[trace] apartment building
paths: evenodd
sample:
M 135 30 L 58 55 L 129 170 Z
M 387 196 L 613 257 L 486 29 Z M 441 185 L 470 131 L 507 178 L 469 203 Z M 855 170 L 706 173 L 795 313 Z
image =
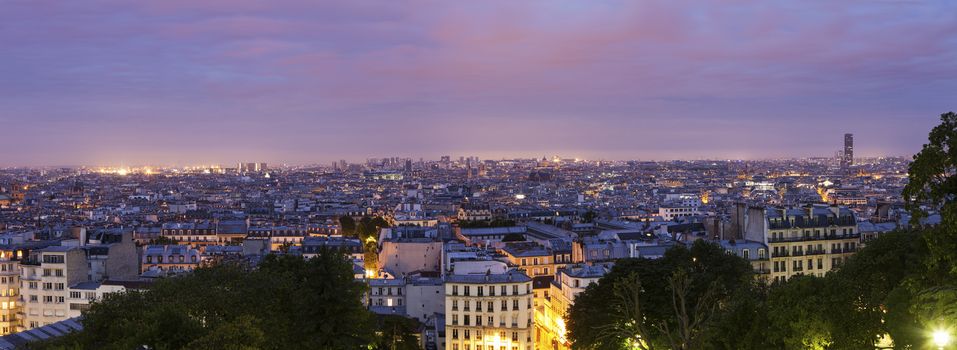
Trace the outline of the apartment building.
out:
M 141 266 L 141 272 L 146 272 L 151 270 L 163 273 L 172 274 L 191 271 L 199 267 L 202 262 L 202 257 L 200 251 L 187 245 L 151 245 L 145 247 L 143 252 Z
M 559 270 L 554 279 L 550 284 L 545 296 L 537 304 L 534 311 L 535 343 L 541 349 L 566 350 L 570 349 L 571 343 L 566 337 L 567 331 L 564 318 L 568 310 L 574 303 L 576 296 L 582 292 L 590 285 L 598 282 L 600 278 L 610 271 L 610 267 L 605 265 L 594 265 L 576 264 Z
M 861 237 L 854 213 L 845 207 L 817 205 L 799 208 L 768 208 L 765 212 L 766 219 L 765 240 L 770 251 L 770 281 L 783 281 L 795 275 L 806 274 L 821 276 L 845 262 L 859 247 Z
M 533 242 L 518 242 L 514 243 L 507 243 L 501 250 L 510 264 L 518 267 L 531 277 L 549 276 L 553 276 L 558 269 L 563 267 L 570 262 L 570 254 L 565 254 L 556 256 L 550 249 Z M 561 259 L 568 256 L 568 259 Z
M 85 253 L 82 248 L 74 246 L 52 246 L 33 252 L 29 258 L 21 261 L 20 279 L 22 283 L 20 304 L 22 304 L 18 329 L 21 331 L 39 327 L 63 320 L 69 317 L 68 287 L 88 280 L 89 270 Z
M 446 276 L 445 287 L 445 314 L 446 350 L 478 350 L 482 349 L 507 350 L 531 350 L 535 348 L 532 336 L 533 320 L 533 304 L 532 279 L 518 270 L 509 270 L 504 263 L 492 269 L 456 269 L 455 273 Z

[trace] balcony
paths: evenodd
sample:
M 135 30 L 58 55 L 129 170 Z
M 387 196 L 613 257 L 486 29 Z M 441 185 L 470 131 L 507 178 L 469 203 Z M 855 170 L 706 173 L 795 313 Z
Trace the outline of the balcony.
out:
M 822 249 L 817 249 L 813 250 L 810 250 L 806 251 L 806 255 L 821 255 L 826 254 L 826 250 Z
M 823 235 L 812 235 L 793 237 L 782 237 L 774 238 L 772 237 L 768 239 L 768 243 L 791 242 L 809 241 L 830 240 L 849 239 L 856 238 L 860 238 L 860 233 L 855 233 L 853 234 L 848 234 L 844 235 L 840 234 L 830 235 L 831 234 Z

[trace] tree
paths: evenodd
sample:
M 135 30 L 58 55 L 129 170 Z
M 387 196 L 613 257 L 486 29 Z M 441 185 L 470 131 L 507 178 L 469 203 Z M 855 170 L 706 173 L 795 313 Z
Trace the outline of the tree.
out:
M 384 315 L 379 318 L 378 327 L 381 331 L 381 336 L 378 337 L 376 344 L 376 349 L 397 350 L 417 350 L 421 349 L 418 336 L 420 325 L 418 321 L 400 316 L 396 315 Z
M 908 172 L 909 181 L 902 193 L 906 205 L 912 216 L 911 224 L 919 227 L 921 219 L 927 216 L 924 206 L 929 206 L 933 209 L 939 209 L 941 216 L 941 228 L 932 235 L 924 235 L 931 250 L 931 257 L 927 262 L 933 266 L 947 266 L 951 268 L 951 273 L 957 275 L 957 114 L 950 112 L 941 115 L 941 124 L 933 128 L 928 137 L 928 143 L 923 145 L 922 150 L 915 155 Z
M 295 256 L 266 256 L 256 270 L 240 265 L 225 264 L 195 270 L 192 274 L 159 280 L 148 291 L 129 291 L 107 295 L 102 301 L 95 302 L 83 317 L 84 330 L 54 341 L 30 346 L 39 349 L 78 348 L 103 349 L 134 349 L 146 346 L 153 349 L 209 348 L 242 349 L 288 349 L 292 348 L 353 349 L 373 345 L 376 339 L 373 319 L 361 302 L 366 286 L 353 278 L 352 264 L 345 256 L 325 249 L 317 257 L 307 261 Z
M 342 233 L 343 236 L 352 237 L 356 237 L 356 223 L 352 216 L 344 215 L 339 218 L 339 222 Z
M 718 245 L 698 240 L 689 248 L 678 246 L 669 249 L 662 259 L 620 259 L 611 272 L 576 297 L 576 303 L 569 309 L 566 324 L 575 349 L 620 349 L 626 347 L 637 347 L 647 349 L 670 348 L 681 349 L 700 348 L 718 338 L 713 328 L 717 326 L 713 321 L 731 310 L 727 307 L 737 290 L 750 287 L 753 281 L 750 263 L 740 258 L 727 254 Z M 751 324 L 744 324 L 741 328 L 750 328 Z
M 792 277 L 785 283 L 775 286 L 769 297 L 768 317 L 770 324 L 769 336 L 777 342 L 780 349 L 812 349 L 819 350 L 828 348 L 833 342 L 831 331 L 833 327 L 825 315 L 828 311 L 829 297 L 824 291 L 828 290 L 825 279 L 813 276 L 797 275 Z
M 592 223 L 599 216 L 596 212 L 592 210 L 588 210 L 583 214 L 582 219 L 584 223 Z

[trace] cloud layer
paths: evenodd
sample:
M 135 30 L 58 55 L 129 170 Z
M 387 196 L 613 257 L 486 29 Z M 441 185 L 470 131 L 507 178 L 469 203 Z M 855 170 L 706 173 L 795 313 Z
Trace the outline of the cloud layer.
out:
M 551 154 L 610 159 L 729 158 L 830 155 L 841 146 L 843 132 L 855 132 L 860 154 L 908 154 L 916 152 L 940 113 L 957 108 L 957 5 L 949 1 L 628 1 L 506 1 L 450 2 L 416 0 L 382 1 L 171 0 L 150 2 L 103 0 L 72 2 L 35 0 L 6 2 L 0 17 L 0 136 L 0 165 L 83 164 L 232 163 L 238 160 L 307 163 L 378 156 L 423 156 L 470 154 L 493 157 Z

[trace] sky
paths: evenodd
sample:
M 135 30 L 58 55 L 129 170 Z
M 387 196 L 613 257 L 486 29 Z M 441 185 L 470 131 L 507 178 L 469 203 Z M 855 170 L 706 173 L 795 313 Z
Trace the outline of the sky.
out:
M 830 156 L 842 147 L 844 132 L 854 133 L 858 155 L 909 155 L 918 151 L 942 113 L 957 109 L 957 2 L 948 0 L 657 1 L 645 0 L 322 1 L 318 0 L 87 0 L 81 1 L 5 0 L 0 7 L 0 166 L 69 165 L 160 165 L 233 164 L 238 161 L 304 164 L 393 156 L 431 159 L 444 155 L 474 155 L 485 158 L 560 156 L 594 159 L 752 159 L 782 157 Z

